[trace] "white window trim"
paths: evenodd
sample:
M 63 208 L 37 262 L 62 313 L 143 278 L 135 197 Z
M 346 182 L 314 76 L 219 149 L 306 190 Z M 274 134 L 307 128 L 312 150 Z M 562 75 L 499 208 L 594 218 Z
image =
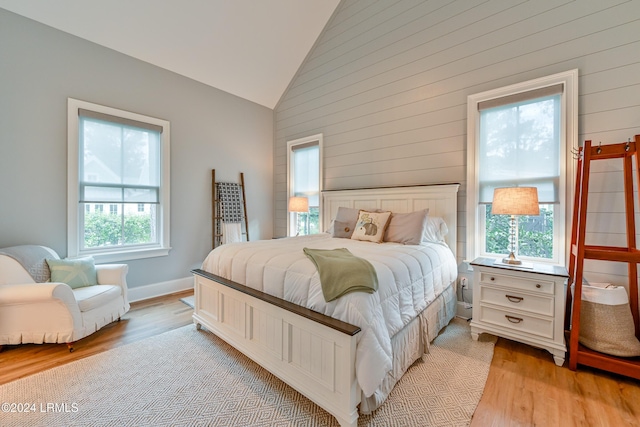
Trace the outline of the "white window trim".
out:
M 289 198 L 293 196 L 292 190 L 293 186 L 292 168 L 291 159 L 292 147 L 317 141 L 319 146 L 319 209 L 319 224 L 322 225 L 322 201 L 323 181 L 323 133 L 313 135 L 289 141 L 287 141 L 287 197 L 286 206 L 288 207 Z M 293 225 L 292 216 L 293 218 L 294 213 L 288 212 L 287 208 L 287 228 L 289 236 L 295 235 L 295 230 L 292 229 Z
M 67 256 L 71 258 L 92 255 L 97 263 L 106 263 L 163 256 L 168 255 L 170 248 L 170 123 L 164 120 L 83 101 L 68 97 L 68 162 L 67 197 L 68 201 L 67 216 Z M 79 196 L 79 122 L 78 109 L 85 109 L 115 116 L 162 126 L 163 130 L 161 137 L 161 153 L 162 159 L 160 203 L 158 207 L 161 225 L 160 229 L 159 244 L 141 247 L 112 249 L 106 250 L 81 250 L 79 226 L 80 211 Z
M 478 109 L 478 103 L 488 100 L 561 83 L 565 85 L 561 98 L 561 120 L 563 124 L 560 137 L 562 141 L 566 141 L 565 149 L 560 151 L 560 178 L 559 199 L 565 202 L 555 214 L 555 218 L 565 218 L 564 222 L 558 226 L 554 223 L 554 242 L 558 244 L 557 257 L 547 262 L 555 264 L 564 265 L 568 264 L 569 247 L 573 201 L 573 194 L 575 190 L 575 163 L 571 154 L 571 150 L 578 147 L 578 69 L 564 72 L 504 87 L 468 96 L 467 109 L 467 223 L 466 258 L 470 261 L 484 253 L 480 245 L 482 239 L 477 238 L 477 232 L 480 228 L 478 204 L 479 179 L 477 166 L 479 153 L 477 147 L 479 136 L 479 125 L 480 115 Z M 535 262 L 544 262 L 539 258 Z

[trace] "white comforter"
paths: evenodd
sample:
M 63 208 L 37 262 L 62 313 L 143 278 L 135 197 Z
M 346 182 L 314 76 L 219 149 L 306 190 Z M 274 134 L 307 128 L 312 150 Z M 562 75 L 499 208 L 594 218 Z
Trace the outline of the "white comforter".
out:
M 211 252 L 201 266 L 204 270 L 357 326 L 361 328 L 356 354 L 356 377 L 365 396 L 371 396 L 381 384 L 386 374 L 392 367 L 391 338 L 422 311 L 457 277 L 457 268 L 455 259 L 449 248 L 443 244 L 424 243 L 418 246 L 389 243 L 379 244 L 348 239 L 333 238 L 327 234 L 221 245 Z M 379 290 L 372 294 L 357 292 L 347 294 L 329 303 L 325 302 L 316 268 L 303 252 L 304 247 L 323 249 L 347 248 L 355 255 L 369 260 L 377 272 L 379 283 Z

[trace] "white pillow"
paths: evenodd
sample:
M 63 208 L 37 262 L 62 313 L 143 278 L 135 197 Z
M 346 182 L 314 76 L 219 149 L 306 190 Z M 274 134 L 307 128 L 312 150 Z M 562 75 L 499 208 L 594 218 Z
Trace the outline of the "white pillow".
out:
M 428 216 L 422 240 L 427 242 L 440 243 L 445 241 L 445 237 L 448 233 L 448 228 L 442 217 L 436 217 Z

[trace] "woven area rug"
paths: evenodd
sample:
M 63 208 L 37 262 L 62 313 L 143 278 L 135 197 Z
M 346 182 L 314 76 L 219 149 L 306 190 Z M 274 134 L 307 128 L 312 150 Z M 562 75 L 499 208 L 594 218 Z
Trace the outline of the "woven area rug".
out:
M 212 334 L 189 325 L 173 331 L 124 346 L 0 386 L 0 426 L 308 426 L 338 426 L 335 418 Z M 434 342 L 427 357 L 413 365 L 397 385 L 384 405 L 371 415 L 360 417 L 358 426 L 467 426 L 482 394 L 494 348 L 495 340 L 473 341 L 466 321 L 455 319 Z

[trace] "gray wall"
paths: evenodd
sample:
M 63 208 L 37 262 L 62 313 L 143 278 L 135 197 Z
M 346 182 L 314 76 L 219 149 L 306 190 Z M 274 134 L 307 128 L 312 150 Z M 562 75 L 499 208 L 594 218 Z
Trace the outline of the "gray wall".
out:
M 459 196 L 458 260 L 463 260 L 466 252 L 466 104 L 468 95 L 572 69 L 579 68 L 579 138 L 610 143 L 625 141 L 640 131 L 640 1 L 566 1 L 554 0 L 520 1 L 476 0 L 440 1 L 403 0 L 398 2 L 358 0 L 343 0 L 275 109 L 274 187 L 275 191 L 275 233 L 286 233 L 286 141 L 317 133 L 324 133 L 324 190 L 362 187 L 457 182 L 463 183 Z M 588 239 L 594 244 L 624 244 L 621 166 L 616 164 L 594 165 L 593 190 L 600 193 L 590 204 L 593 220 L 588 225 Z M 625 281 L 625 265 L 614 263 L 588 263 L 587 268 L 591 281 Z
M 218 180 L 238 182 L 240 171 L 245 174 L 251 240 L 271 237 L 273 226 L 272 151 L 273 133 L 273 111 L 264 107 L 22 17 L 0 8 L 0 183 L 0 247 L 22 244 L 40 244 L 52 247 L 63 257 L 67 254 L 66 178 L 67 174 L 67 97 L 74 98 L 168 120 L 171 124 L 171 250 L 169 256 L 130 261 L 129 286 L 134 287 L 188 277 L 190 268 L 198 267 L 211 248 L 211 231 L 210 170 L 215 167 Z

